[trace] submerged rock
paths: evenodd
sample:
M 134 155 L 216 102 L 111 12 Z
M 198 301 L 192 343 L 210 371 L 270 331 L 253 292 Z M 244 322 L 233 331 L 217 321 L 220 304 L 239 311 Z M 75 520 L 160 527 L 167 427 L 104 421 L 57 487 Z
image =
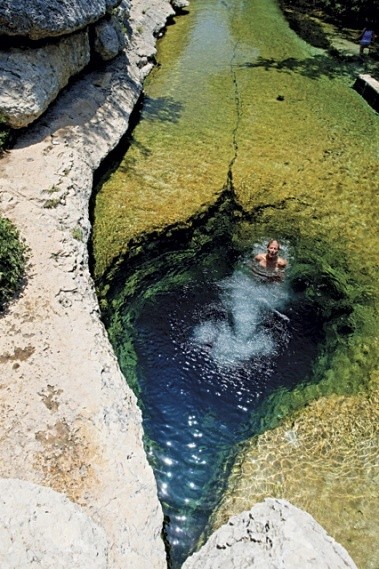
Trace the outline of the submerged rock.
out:
M 213 526 L 218 527 L 233 515 L 247 509 L 250 505 L 272 496 L 285 499 L 310 513 L 339 542 L 346 547 L 361 569 L 378 568 L 379 552 L 376 545 L 379 519 L 377 504 L 372 497 L 377 495 L 378 479 L 375 474 L 379 447 L 378 429 L 379 413 L 379 378 L 373 379 L 370 394 L 358 394 L 347 397 L 335 395 L 315 401 L 277 427 L 249 440 L 237 458 L 229 480 L 227 493 L 213 519 Z
M 252 509 L 232 518 L 211 536 L 204 546 L 184 563 L 182 569 L 247 569 L 253 567 L 257 569 L 331 569 L 358 569 L 344 548 L 328 535 L 325 531 L 311 516 L 283 500 L 267 499 L 262 503 L 256 504 Z

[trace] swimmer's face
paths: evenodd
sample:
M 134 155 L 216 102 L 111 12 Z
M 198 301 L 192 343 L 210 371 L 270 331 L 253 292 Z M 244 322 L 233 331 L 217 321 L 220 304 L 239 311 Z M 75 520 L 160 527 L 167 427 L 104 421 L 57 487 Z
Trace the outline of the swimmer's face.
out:
M 275 258 L 278 254 L 279 249 L 279 245 L 277 241 L 273 241 L 268 245 L 267 250 L 267 255 L 271 258 Z

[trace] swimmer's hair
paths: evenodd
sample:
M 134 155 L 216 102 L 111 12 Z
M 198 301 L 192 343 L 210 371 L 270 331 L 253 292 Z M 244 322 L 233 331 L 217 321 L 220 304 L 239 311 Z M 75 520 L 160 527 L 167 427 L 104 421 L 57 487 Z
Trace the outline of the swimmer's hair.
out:
M 281 245 L 279 241 L 276 239 L 272 239 L 268 241 L 267 248 L 271 246 L 270 245 L 274 242 L 277 242 L 278 246 L 278 250 L 282 249 L 281 248 Z

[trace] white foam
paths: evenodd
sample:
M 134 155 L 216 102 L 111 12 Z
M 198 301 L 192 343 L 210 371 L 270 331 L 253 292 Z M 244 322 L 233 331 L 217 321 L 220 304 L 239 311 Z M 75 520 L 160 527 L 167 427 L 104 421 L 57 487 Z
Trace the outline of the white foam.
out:
M 271 330 L 262 326 L 268 315 L 273 313 L 285 321 L 289 318 L 280 312 L 288 300 L 289 294 L 283 283 L 267 283 L 258 282 L 251 276 L 240 270 L 236 270 L 231 277 L 225 279 L 219 283 L 221 301 L 228 319 L 218 320 L 212 319 L 206 320 L 195 327 L 193 335 L 194 342 L 199 346 L 208 351 L 216 363 L 221 366 L 233 367 L 256 356 L 268 355 L 275 352 L 275 341 Z

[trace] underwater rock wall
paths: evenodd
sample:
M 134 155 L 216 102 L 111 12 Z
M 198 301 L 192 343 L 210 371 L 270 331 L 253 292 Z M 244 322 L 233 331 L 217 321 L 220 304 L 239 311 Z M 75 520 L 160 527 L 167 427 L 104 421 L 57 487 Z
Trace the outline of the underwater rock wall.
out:
M 348 397 L 336 395 L 314 401 L 306 409 L 287 419 L 278 427 L 248 441 L 238 456 L 232 469 L 227 492 L 213 520 L 214 527 L 218 527 L 231 517 L 269 496 L 289 500 L 296 506 L 307 511 L 340 543 L 344 546 L 360 568 L 376 567 L 379 561 L 377 541 L 378 514 L 375 501 L 371 498 L 377 493 L 376 461 L 378 454 L 378 374 L 372 377 L 371 388 L 368 394 L 362 393 Z

